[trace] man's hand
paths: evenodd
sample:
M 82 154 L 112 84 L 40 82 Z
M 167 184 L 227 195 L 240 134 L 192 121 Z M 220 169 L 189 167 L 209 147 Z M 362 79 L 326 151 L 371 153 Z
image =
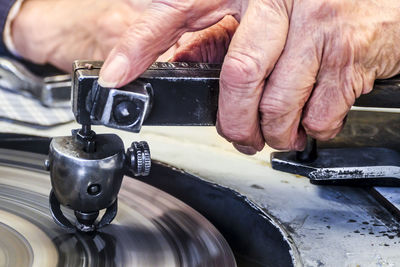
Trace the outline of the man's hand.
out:
M 70 73 L 73 60 L 79 59 L 104 60 L 114 46 L 128 28 L 133 25 L 136 18 L 140 15 L 150 2 L 146 0 L 118 0 L 114 1 L 104 0 L 56 0 L 52 1 L 32 0 L 25 0 L 19 13 L 12 25 L 12 36 L 17 52 L 23 57 L 39 64 L 50 63 Z
M 218 131 L 242 152 L 251 154 L 262 149 L 265 142 L 274 148 L 300 150 L 304 148 L 307 134 L 321 140 L 333 138 L 343 127 L 343 120 L 358 95 L 371 91 L 375 79 L 392 77 L 400 72 L 400 2 L 396 0 L 365 1 L 349 0 L 217 0 L 213 1 L 191 0 L 159 0 L 153 2 L 143 15 L 125 33 L 106 61 L 100 75 L 100 82 L 103 86 L 116 87 L 122 86 L 136 78 L 161 54 L 176 43 L 184 33 L 200 30 L 212 26 L 227 15 L 233 15 L 240 23 L 225 57 L 221 75 L 218 120 Z M 196 58 L 189 48 L 186 58 Z M 186 57 L 181 53 L 180 58 Z
M 107 0 L 56 0 L 52 1 L 34 0 L 25 0 L 21 9 L 12 25 L 12 37 L 18 53 L 24 58 L 39 64 L 50 63 L 65 71 L 70 72 L 73 61 L 77 59 L 104 60 L 128 28 L 135 26 L 135 21 L 151 2 L 150 0 L 117 0 L 113 1 Z M 232 36 L 237 26 L 236 20 L 231 17 L 227 17 L 217 24 L 203 31 L 187 33 L 166 53 L 160 56 L 160 60 L 166 61 L 170 59 L 215 62 L 222 62 Z

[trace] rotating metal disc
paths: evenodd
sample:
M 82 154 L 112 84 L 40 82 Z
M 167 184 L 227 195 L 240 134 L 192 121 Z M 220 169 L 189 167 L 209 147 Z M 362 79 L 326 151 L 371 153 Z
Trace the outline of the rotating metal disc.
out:
M 55 224 L 50 214 L 48 204 L 48 194 L 51 188 L 48 174 L 7 167 L 0 167 L 0 266 L 139 266 L 236 266 L 233 254 L 224 238 L 205 218 L 185 204 L 173 197 L 153 187 L 128 177 L 124 178 L 119 197 L 119 212 L 113 223 L 94 234 L 85 234 L 66 231 Z M 73 220 L 74 216 L 70 210 L 63 210 L 69 220 Z

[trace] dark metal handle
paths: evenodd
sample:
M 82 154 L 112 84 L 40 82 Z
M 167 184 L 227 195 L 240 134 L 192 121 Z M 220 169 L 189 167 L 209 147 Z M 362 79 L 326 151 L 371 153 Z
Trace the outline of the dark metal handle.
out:
M 356 106 L 367 107 L 394 108 L 400 108 L 400 75 L 384 80 L 376 80 L 374 86 L 373 90 L 368 94 L 363 95 L 359 97 L 356 101 L 354 105 Z
M 191 63 L 163 63 L 159 62 L 154 64 L 139 77 L 134 83 L 140 82 L 146 84 L 150 84 L 153 89 L 154 95 L 153 104 L 150 112 L 142 124 L 147 125 L 215 125 L 216 115 L 218 107 L 219 80 L 221 65 L 215 64 Z M 74 65 L 74 72 L 75 76 L 73 88 L 80 94 L 74 94 L 84 97 L 74 97 L 73 108 L 77 121 L 82 124 L 90 123 L 90 112 L 85 110 L 87 107 L 86 96 L 90 95 L 88 92 L 92 90 L 94 82 L 97 81 L 102 62 L 96 61 L 76 61 Z M 385 80 L 377 80 L 371 93 L 360 97 L 356 102 L 356 106 L 373 107 L 382 107 L 387 108 L 400 107 L 400 76 Z M 123 91 L 130 88 L 128 86 L 118 89 Z

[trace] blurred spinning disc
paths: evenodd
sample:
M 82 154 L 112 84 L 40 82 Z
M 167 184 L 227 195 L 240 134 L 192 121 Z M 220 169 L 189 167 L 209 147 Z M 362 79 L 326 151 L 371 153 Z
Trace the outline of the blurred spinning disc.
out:
M 48 203 L 48 196 L 50 189 L 50 181 L 48 174 L 8 167 L 0 167 L 0 266 L 138 266 L 236 266 L 233 254 L 224 238 L 207 220 L 194 210 L 180 201 L 164 192 L 139 181 L 125 177 L 119 196 L 119 212 L 112 224 L 91 235 L 65 231 L 54 223 L 49 212 Z M 68 218 L 72 221 L 74 217 L 71 211 L 64 211 Z

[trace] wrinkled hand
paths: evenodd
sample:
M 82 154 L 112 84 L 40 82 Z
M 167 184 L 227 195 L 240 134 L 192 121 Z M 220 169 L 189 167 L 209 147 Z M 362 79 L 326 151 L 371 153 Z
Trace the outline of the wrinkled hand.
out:
M 147 6 L 150 1 L 137 1 L 119 0 L 115 1 L 103 0 L 56 0 L 52 1 L 30 0 L 25 0 L 19 13 L 12 25 L 12 36 L 17 52 L 23 57 L 39 64 L 50 63 L 70 73 L 73 60 L 82 59 L 104 60 L 122 35 Z
M 216 23 L 226 15 L 233 15 L 240 23 L 225 57 L 221 74 L 218 119 L 218 131 L 244 153 L 252 154 L 262 149 L 265 142 L 274 148 L 300 150 L 304 148 L 307 134 L 323 141 L 332 138 L 342 129 L 344 118 L 357 97 L 371 90 L 375 79 L 391 77 L 400 72 L 400 2 L 396 0 L 325 0 L 216 0 L 212 1 L 192 0 L 159 0 L 153 2 L 143 15 L 125 33 L 106 61 L 100 75 L 100 83 L 107 87 L 122 86 L 136 78 L 161 54 L 176 43 L 184 33 L 204 29 Z M 193 50 L 188 49 L 186 53 L 181 53 L 177 58 L 196 59 Z
M 104 60 L 126 30 L 130 27 L 134 27 L 135 21 L 143 12 L 150 3 L 150 0 L 117 0 L 113 1 L 107 0 L 55 0 L 51 1 L 33 0 L 25 0 L 21 9 L 12 25 L 12 37 L 18 53 L 24 58 L 39 64 L 49 63 L 70 73 L 73 60 L 79 59 Z M 222 62 L 230 38 L 237 26 L 237 22 L 232 18 L 227 18 L 207 30 L 194 33 L 187 33 L 166 53 L 160 56 L 160 60 L 166 61 L 172 58 L 182 57 L 186 58 L 190 56 L 194 61 L 202 59 L 211 62 Z M 206 46 L 209 53 L 198 53 L 190 54 L 187 48 L 196 51 L 206 51 L 202 48 Z

